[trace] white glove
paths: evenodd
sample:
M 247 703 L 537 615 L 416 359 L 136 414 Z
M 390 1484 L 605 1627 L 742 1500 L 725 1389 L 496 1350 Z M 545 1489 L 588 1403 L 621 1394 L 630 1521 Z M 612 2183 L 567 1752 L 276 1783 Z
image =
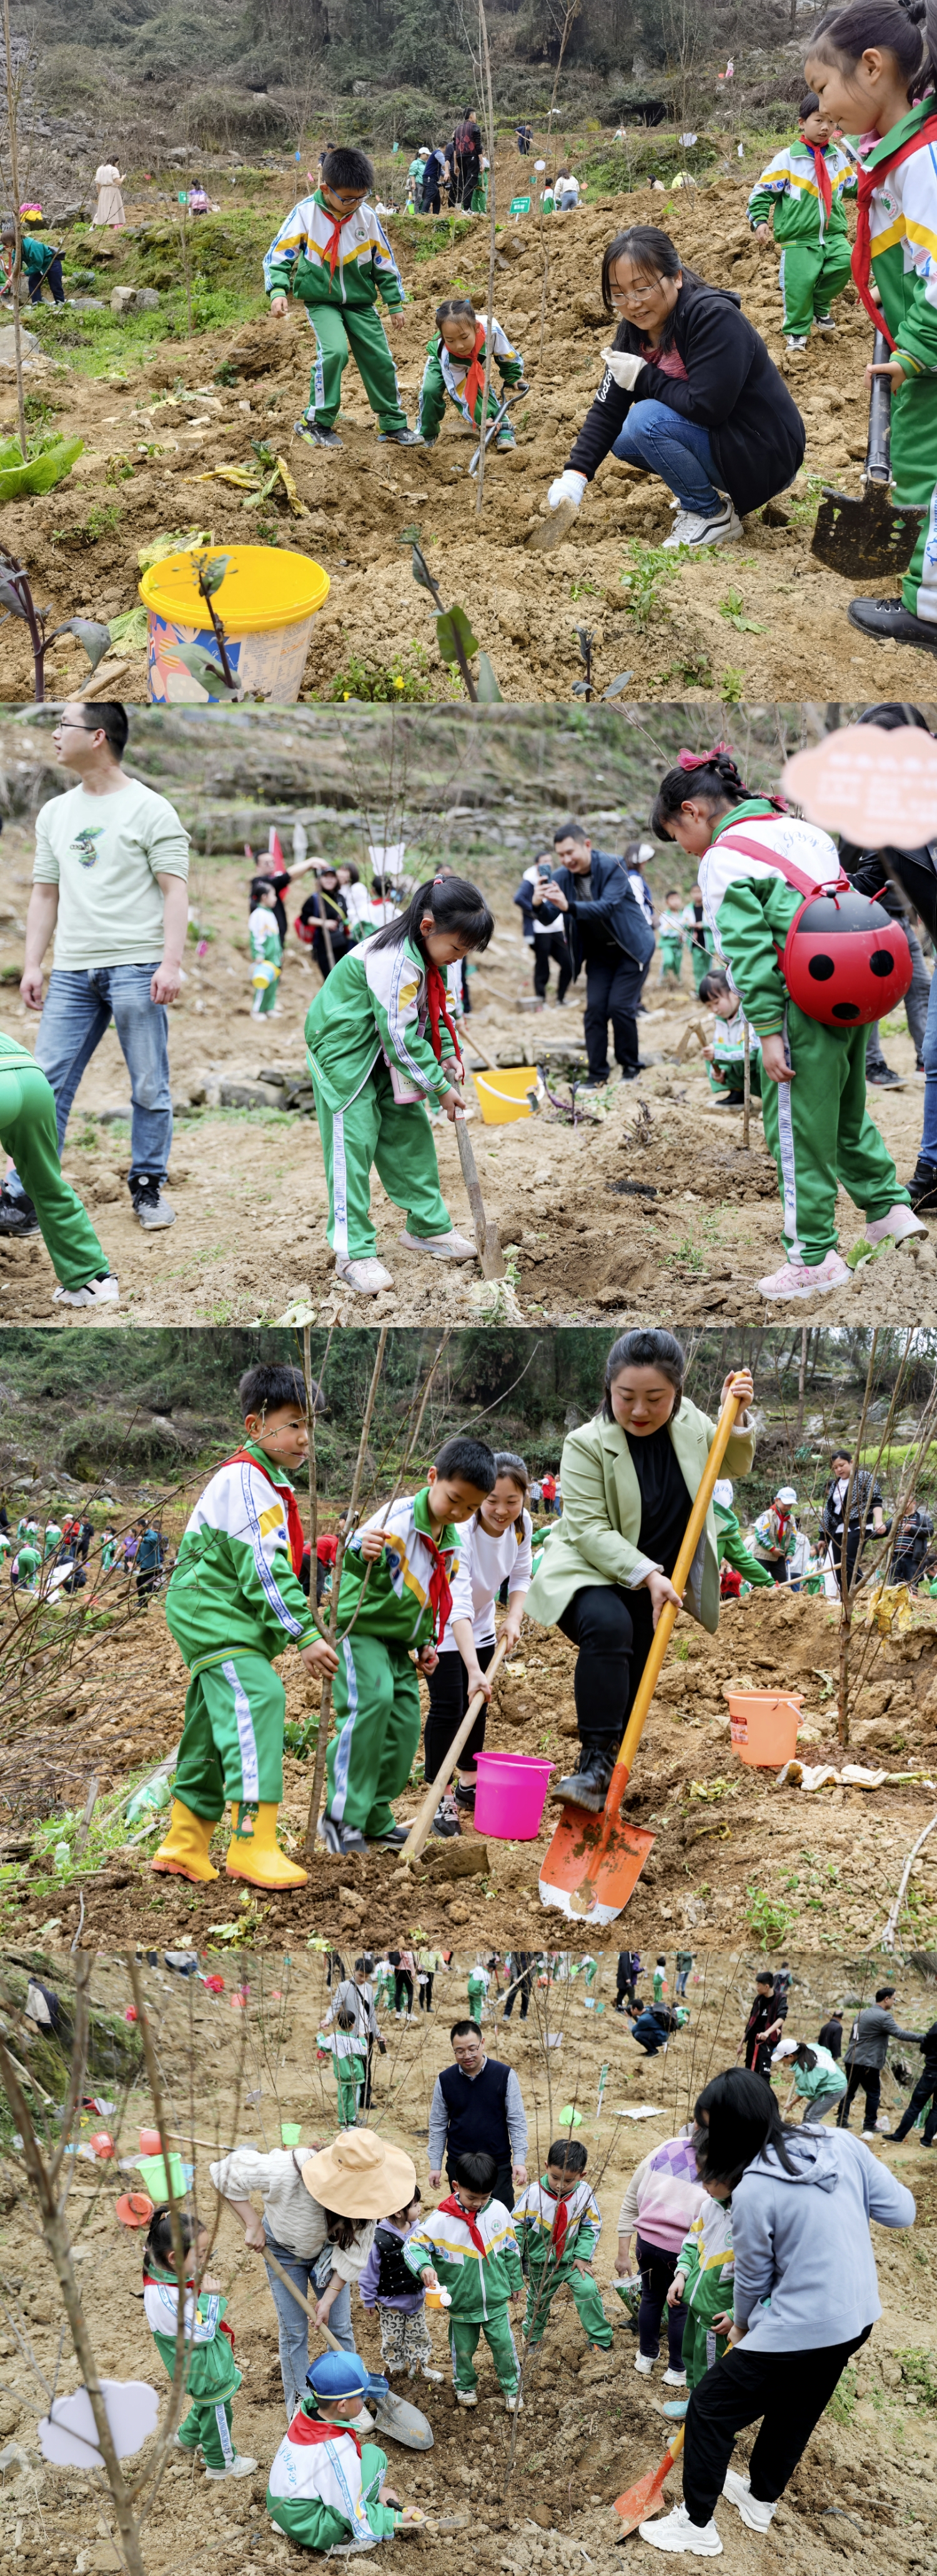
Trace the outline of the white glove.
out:
M 571 469 L 565 469 L 551 484 L 548 495 L 548 502 L 551 510 L 555 510 L 568 500 L 578 509 L 581 504 L 587 481 L 587 476 Z
M 638 374 L 647 362 L 643 356 L 621 352 L 607 346 L 599 352 L 617 385 L 623 390 L 633 390 Z

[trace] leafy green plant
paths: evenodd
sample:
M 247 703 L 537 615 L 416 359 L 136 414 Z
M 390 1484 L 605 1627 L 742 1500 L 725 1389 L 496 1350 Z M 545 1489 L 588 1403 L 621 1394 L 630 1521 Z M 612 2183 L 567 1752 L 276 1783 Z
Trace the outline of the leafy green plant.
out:
M 435 621 L 437 640 L 443 660 L 451 666 L 457 666 L 471 703 L 501 703 L 501 692 L 489 655 L 480 648 L 465 610 L 459 604 L 445 610 L 439 586 L 428 568 L 418 528 L 412 527 L 402 532 L 398 542 L 410 544 L 413 577 L 416 583 L 431 594 L 437 613 Z M 471 670 L 471 659 L 476 653 L 480 656 L 477 681 Z
M 31 443 L 31 454 L 25 454 L 18 435 L 0 438 L 0 503 L 49 491 L 64 479 L 84 449 L 83 438 L 65 440 L 57 433 L 42 430 Z
M 414 642 L 408 649 L 407 658 L 397 653 L 389 665 L 368 662 L 352 651 L 343 669 L 332 680 L 328 694 L 332 701 L 357 701 L 363 703 L 420 703 L 432 698 L 432 686 L 427 673 L 426 649 Z
M 747 618 L 744 612 L 745 605 L 741 593 L 732 587 L 724 599 L 719 602 L 719 612 L 737 631 L 757 633 L 767 631 L 764 625 Z
M 674 678 L 689 686 L 712 687 L 712 670 L 710 658 L 703 650 L 695 654 L 687 652 L 682 657 L 672 661 L 663 675 L 664 679 Z
M 622 571 L 619 577 L 621 584 L 629 594 L 626 603 L 627 612 L 639 629 L 644 630 L 657 616 L 666 617 L 670 613 L 663 596 L 665 586 L 679 574 L 687 553 L 685 548 L 646 547 L 634 539 L 629 550 L 632 561 L 631 569 Z
M 575 630 L 581 659 L 584 667 L 584 678 L 573 685 L 572 696 L 591 702 L 595 696 L 592 669 L 592 655 L 594 640 L 594 631 L 577 626 Z M 603 701 L 613 700 L 621 695 L 629 683 L 632 673 L 628 671 L 620 674 L 601 692 Z
M 765 1890 L 750 1883 L 745 1892 L 744 1918 L 750 1929 L 768 1949 L 779 1947 L 784 1940 L 795 1917 L 794 1911 L 779 1897 L 773 1897 Z
M 72 533 L 80 537 L 87 537 L 93 543 L 98 542 L 101 537 L 114 531 L 120 523 L 123 513 L 116 503 L 93 502 L 82 527 Z
M 720 695 L 723 703 L 734 706 L 740 704 L 744 700 L 746 685 L 744 672 L 734 666 L 729 666 L 723 671 L 720 688 Z
M 689 1236 L 685 1236 L 680 1244 L 666 1256 L 667 1265 L 671 1266 L 680 1263 L 696 1272 L 702 1271 L 704 1267 L 704 1258 Z

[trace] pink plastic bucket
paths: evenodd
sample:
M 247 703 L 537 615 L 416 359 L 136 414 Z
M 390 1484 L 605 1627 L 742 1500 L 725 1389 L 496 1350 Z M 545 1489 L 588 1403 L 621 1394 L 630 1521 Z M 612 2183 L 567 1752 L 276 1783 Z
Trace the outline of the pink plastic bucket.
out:
M 777 1768 L 796 1756 L 798 1726 L 803 1700 L 803 1694 L 777 1694 L 728 1691 L 727 1696 L 733 1749 L 742 1761 L 752 1767 Z
M 535 1839 L 540 1829 L 550 1776 L 555 1766 L 549 1760 L 493 1751 L 482 1751 L 477 1759 L 477 1786 L 474 1819 L 476 1830 L 496 1840 L 527 1841 Z

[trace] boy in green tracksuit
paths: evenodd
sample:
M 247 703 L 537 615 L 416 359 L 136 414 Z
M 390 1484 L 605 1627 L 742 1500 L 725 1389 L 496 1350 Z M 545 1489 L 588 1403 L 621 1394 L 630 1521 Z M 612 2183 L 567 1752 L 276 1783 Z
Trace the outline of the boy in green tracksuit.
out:
M 109 1271 L 105 1255 L 80 1198 L 62 1174 L 57 1135 L 55 1096 L 46 1076 L 22 1042 L 0 1033 L 0 1145 L 11 1158 L 22 1181 L 27 1201 L 8 1198 L 5 1189 L 0 1191 L 4 1235 L 32 1235 L 39 1229 L 60 1284 L 53 1292 L 53 1302 L 83 1308 L 119 1302 L 118 1280 Z
M 477 2377 L 473 2359 L 481 2333 L 489 2344 L 508 2412 L 522 2411 L 517 2355 L 507 2307 L 523 2297 L 524 2285 L 518 2243 L 511 2215 L 491 2194 L 497 2171 L 495 2157 L 480 2150 L 463 2154 L 453 2165 L 453 2192 L 410 2233 L 402 2248 L 405 2262 L 425 2287 L 449 2292 L 449 2334 L 456 2402 L 467 2409 L 477 2406 Z
M 729 1479 L 718 1479 L 713 1491 L 713 1505 L 720 1563 L 725 1560 L 753 1587 L 771 1586 L 773 1579 L 767 1567 L 746 1549 L 738 1519 L 733 1510 L 733 1486 Z
M 282 969 L 283 947 L 275 914 L 276 891 L 269 880 L 256 879 L 251 888 L 251 911 L 249 919 L 249 935 L 252 964 L 252 1016 L 275 1015 L 279 982 Z
M 715 1015 L 717 1025 L 712 1042 L 702 1050 L 709 1064 L 709 1082 L 714 1092 L 723 1096 L 723 1105 L 733 1107 L 744 1104 L 745 1014 L 727 973 L 722 967 L 711 966 L 699 983 L 699 997 Z M 757 1030 L 749 1028 L 749 1085 L 751 1097 L 761 1098 L 760 1043 Z
M 24 1544 L 18 1548 L 14 1564 L 18 1589 L 36 1590 L 42 1561 L 39 1549 L 34 1545 Z
M 355 2013 L 342 2006 L 335 2014 L 335 2031 L 318 2033 L 317 2048 L 332 2055 L 338 2095 L 338 2122 L 340 2129 L 356 2125 L 360 2087 L 364 2079 L 366 2060 L 361 2053 Z
M 676 2274 L 668 2295 L 668 2305 L 678 2305 L 682 2297 L 687 2313 L 681 2351 L 687 2379 L 687 2396 L 664 2405 L 664 2415 L 680 2421 L 685 2417 L 693 2389 L 728 2348 L 728 2335 L 733 2319 L 734 2258 L 732 2244 L 731 2195 L 727 2184 L 706 2182 L 707 2204 L 692 2222 L 679 2254 Z
M 667 891 L 666 906 L 657 923 L 657 933 L 660 957 L 659 984 L 665 985 L 669 977 L 680 986 L 683 945 L 683 922 L 679 889 L 672 888 Z
M 212 1475 L 186 1527 L 165 1599 L 167 1624 L 191 1672 L 169 1830 L 151 1862 L 152 1870 L 207 1884 L 219 1875 L 208 1857 L 212 1834 L 229 1800 L 233 1830 L 226 1858 L 226 1874 L 270 1890 L 304 1886 L 308 1874 L 290 1861 L 276 1842 L 277 1809 L 282 1798 L 285 1691 L 273 1661 L 292 1642 L 311 1678 L 335 1672 L 337 1658 L 317 1629 L 315 1617 L 299 1582 L 305 1539 L 291 1476 L 304 1464 L 308 1443 L 305 1390 L 296 1370 L 262 1362 L 244 1373 L 238 1390 L 245 1430 L 244 1444 Z
M 338 1599 L 338 1663 L 333 1694 L 337 1727 L 328 1750 L 326 1811 L 318 1828 L 330 1851 L 364 1853 L 372 1841 L 395 1850 L 406 1840 L 408 1826 L 397 1824 L 390 1802 L 405 1789 L 422 1728 L 418 1677 L 432 1670 L 451 1609 L 451 1581 L 460 1561 L 455 1523 L 469 1519 L 496 1484 L 495 1460 L 488 1447 L 470 1437 L 444 1443 L 423 1487 L 414 1495 L 397 1499 L 354 1532 L 346 1550 Z
M 757 181 L 748 202 L 748 219 L 757 240 L 768 241 L 773 223 L 775 241 L 783 244 L 780 274 L 784 332 L 789 349 L 805 349 L 812 325 L 825 334 L 836 329 L 829 307 L 851 278 L 851 254 L 844 200 L 858 189 L 855 157 L 831 137 L 830 121 L 820 112 L 816 93 L 810 90 L 800 104 L 801 137 L 775 155 Z
M 389 2538 L 412 2521 L 417 2525 L 425 2518 L 418 2507 L 401 2510 L 395 2490 L 386 2483 L 389 2462 L 380 2448 L 362 2440 L 355 2428 L 363 2410 L 387 2396 L 389 2383 L 382 2375 L 370 2374 L 356 2353 L 341 2350 L 322 2353 L 307 2371 L 307 2394 L 297 2409 L 271 2466 L 266 2499 L 269 2516 L 296 2546 L 327 2555 L 355 2554 Z
M 195 2291 L 193 2235 L 188 2220 L 180 2214 L 179 2220 L 186 2263 L 184 2282 L 180 2285 L 176 2269 L 169 2207 L 163 2206 L 153 2212 L 144 2253 L 144 2313 L 169 2378 L 175 2377 L 178 2312 L 182 2293 L 186 2392 L 193 2402 L 174 2438 L 176 2448 L 191 2453 L 201 2448 L 207 2478 L 216 2481 L 253 2475 L 258 2461 L 237 2452 L 232 2436 L 232 2400 L 242 2382 L 234 2360 L 232 2330 L 224 2324 L 226 2301 L 220 2294 L 220 2284 L 204 2275 L 199 2290 Z M 203 2260 L 208 2232 L 202 2224 L 197 2228 L 198 2257 Z
M 333 426 L 341 403 L 342 373 L 353 354 L 372 410 L 378 418 L 380 439 L 406 447 L 420 444 L 418 433 L 409 429 L 401 404 L 393 356 L 376 306 L 379 295 L 391 316 L 399 313 L 407 302 L 390 242 L 368 197 L 374 185 L 373 167 L 363 152 L 343 145 L 324 154 L 320 187 L 296 205 L 286 217 L 264 259 L 264 283 L 273 319 L 286 318 L 290 292 L 305 305 L 316 343 L 308 410 L 295 425 L 297 436 L 314 448 L 340 449 L 343 443 Z
M 922 504 L 920 527 L 899 598 L 852 600 L 848 620 L 864 633 L 937 651 L 937 306 L 933 297 L 937 251 L 937 113 L 933 85 L 937 74 L 930 18 L 921 55 L 919 29 L 903 45 L 901 57 L 888 41 L 896 27 L 895 9 L 882 6 L 880 27 L 864 29 L 856 53 L 837 44 L 832 23 L 823 24 L 804 69 L 819 95 L 822 112 L 862 136 L 859 166 L 859 216 L 852 268 L 857 291 L 875 327 L 889 339 L 891 354 L 881 369 L 892 389 L 890 455 L 894 504 Z M 927 94 L 912 102 L 910 93 L 923 79 Z M 906 23 L 902 12 L 896 24 L 905 37 Z
M 724 745 L 666 775 L 654 806 L 653 827 L 702 861 L 700 879 L 706 911 L 728 963 L 746 1016 L 761 1040 L 763 1133 L 776 1162 L 783 1209 L 784 1265 L 757 1284 L 768 1299 L 804 1298 L 849 1284 L 850 1274 L 837 1249 L 836 1195 L 841 1184 L 865 1213 L 864 1236 L 873 1246 L 889 1235 L 897 1241 L 926 1230 L 914 1215 L 882 1137 L 866 1110 L 864 1025 L 833 1029 L 808 1016 L 790 998 L 779 961 L 790 925 L 803 900 L 803 892 L 787 878 L 777 860 L 785 859 L 818 888 L 839 876 L 838 852 L 825 831 L 790 816 L 769 799 L 750 795 Z
M 478 317 L 470 298 L 464 297 L 444 301 L 435 312 L 437 332 L 427 345 L 428 355 L 423 377 L 417 420 L 418 431 L 427 447 L 435 443 L 449 402 L 469 427 L 481 427 L 487 348 L 486 320 Z M 523 385 L 523 362 L 520 353 L 513 348 L 495 315 L 491 319 L 492 369 L 496 369 L 505 392 Z M 500 451 L 514 449 L 515 436 L 507 416 L 490 444 Z M 489 383 L 487 418 L 495 417 L 504 397 Z
M 707 972 L 716 945 L 711 928 L 706 922 L 700 887 L 695 886 L 680 915 L 680 922 L 687 941 L 695 990 L 698 995 L 702 979 Z
M 540 2343 L 556 2289 L 568 2283 L 589 2344 L 596 2349 L 610 2350 L 613 2336 L 591 2268 L 601 2232 L 601 2213 L 585 2175 L 588 2151 L 578 2140 L 561 2140 L 549 2147 L 546 2174 L 527 2187 L 514 2209 L 514 2226 L 523 2257 L 526 2249 L 528 2268 L 528 2300 L 523 2332 L 529 2347 Z

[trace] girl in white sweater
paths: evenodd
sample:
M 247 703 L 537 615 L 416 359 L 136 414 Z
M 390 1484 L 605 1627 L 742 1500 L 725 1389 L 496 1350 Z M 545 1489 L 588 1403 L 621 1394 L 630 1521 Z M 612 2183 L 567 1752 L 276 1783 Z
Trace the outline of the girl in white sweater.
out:
M 532 1572 L 532 1519 L 526 1506 L 529 1481 L 525 1461 L 511 1452 L 495 1453 L 496 1485 L 471 1520 L 458 1526 L 459 1563 L 452 1587 L 452 1611 L 440 1644 L 437 1664 L 429 1679 L 430 1704 L 425 1727 L 425 1775 L 428 1783 L 437 1776 L 473 1696 L 482 1689 L 486 1702 L 459 1757 L 456 1792 L 445 1791 L 434 1819 L 433 1832 L 445 1836 L 459 1831 L 459 1808 L 471 1814 L 475 1801 L 477 1757 L 483 1746 L 490 1688 L 485 1675 L 495 1647 L 495 1602 L 506 1583 L 508 1596 L 507 1617 L 502 1632 L 510 1651 L 517 1643 Z

